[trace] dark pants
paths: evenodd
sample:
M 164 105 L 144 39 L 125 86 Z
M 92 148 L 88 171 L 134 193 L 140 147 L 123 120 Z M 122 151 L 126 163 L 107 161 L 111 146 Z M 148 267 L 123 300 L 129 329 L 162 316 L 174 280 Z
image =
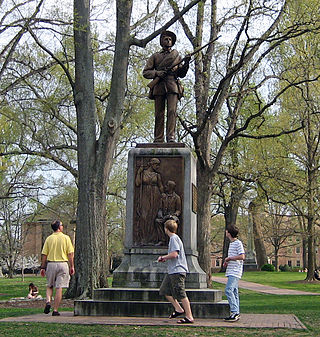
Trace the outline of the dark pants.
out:
M 166 138 L 167 142 L 175 142 L 176 113 L 178 100 L 178 94 L 168 94 L 166 95 L 158 96 L 157 94 L 155 97 L 155 119 L 154 138 L 154 142 L 164 142 L 164 134 L 165 112 L 165 106 L 167 101 L 167 113 L 166 134 Z

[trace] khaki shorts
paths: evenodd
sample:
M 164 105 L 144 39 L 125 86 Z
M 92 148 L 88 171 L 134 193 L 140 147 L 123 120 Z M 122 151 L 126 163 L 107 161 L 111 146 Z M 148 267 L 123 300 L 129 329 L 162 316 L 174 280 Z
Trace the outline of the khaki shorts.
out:
M 175 273 L 177 274 L 167 274 L 163 280 L 159 291 L 160 295 L 166 295 L 171 296 L 179 301 L 187 297 L 185 290 L 185 275 Z
M 48 262 L 46 270 L 47 285 L 48 287 L 61 288 L 68 288 L 70 279 L 69 270 L 69 266 L 67 262 Z

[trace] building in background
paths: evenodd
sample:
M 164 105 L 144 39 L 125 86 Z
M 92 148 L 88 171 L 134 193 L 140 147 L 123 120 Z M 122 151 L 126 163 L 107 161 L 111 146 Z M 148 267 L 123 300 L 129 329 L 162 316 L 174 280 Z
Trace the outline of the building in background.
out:
M 40 262 L 41 256 L 41 251 L 45 240 L 52 232 L 51 225 L 52 221 L 45 219 L 39 219 L 39 220 L 31 222 L 24 223 L 22 226 L 22 241 L 23 245 L 22 252 L 23 256 L 27 257 L 28 256 L 37 256 Z M 75 240 L 75 221 L 68 222 L 70 223 L 63 222 L 64 226 L 64 233 L 70 236 L 70 237 L 74 246 Z

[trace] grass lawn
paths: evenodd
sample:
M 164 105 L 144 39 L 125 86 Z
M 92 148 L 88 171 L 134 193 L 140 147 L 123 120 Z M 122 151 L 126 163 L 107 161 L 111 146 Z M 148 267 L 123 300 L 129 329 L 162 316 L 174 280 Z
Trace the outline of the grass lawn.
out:
M 299 332 L 295 330 L 275 329 L 262 329 L 214 328 L 192 327 L 184 327 L 180 326 L 174 327 L 167 327 L 163 326 L 159 327 L 127 326 L 112 326 L 92 325 L 88 326 L 82 325 L 51 324 L 37 323 L 18 323 L 14 324 L 0 323 L 0 332 L 2 337 L 11 337 L 48 336 L 65 337 L 74 336 L 95 337 L 99 336 L 116 337 L 168 337 L 208 337 L 212 336 L 237 337 L 302 337 L 319 336 L 319 334 L 311 334 L 310 331 L 304 332 Z
M 182 326 L 172 327 L 112 326 L 90 325 L 91 326 L 77 325 L 34 323 L 0 323 L 0 336 L 22 336 L 26 337 L 51 336 L 137 336 L 182 336 L 186 337 L 191 336 L 249 336 L 262 337 L 266 336 L 271 337 L 286 336 L 290 337 L 303 336 L 319 336 L 320 322 L 320 296 L 281 296 L 256 293 L 248 290 L 240 289 L 240 295 L 241 309 L 242 313 L 265 313 L 294 314 L 307 326 L 308 331 L 293 330 L 285 329 L 264 329 L 210 328 L 186 327 Z M 303 280 L 303 273 L 281 273 L 259 272 L 251 272 L 244 275 L 245 280 L 286 288 L 301 290 L 316 292 L 320 292 L 320 284 L 304 284 L 293 282 Z M 7 296 L 16 297 L 25 296 L 30 282 L 37 284 L 40 289 L 40 293 L 44 295 L 45 285 L 45 280 L 39 277 L 33 278 L 26 278 L 25 282 L 21 282 L 21 278 L 12 280 L 4 279 L 0 279 L 0 293 L 7 293 Z M 28 312 L 30 314 L 43 311 L 36 309 L 7 308 L 5 309 L 0 309 L 0 317 L 24 315 Z M 214 288 L 219 289 L 225 289 L 223 284 L 214 283 Z M 223 274 L 215 274 L 215 276 L 223 276 Z M 7 299 L 1 296 L 0 299 Z
M 320 282 L 318 281 L 311 283 L 306 283 L 302 282 L 306 277 L 306 273 L 292 272 L 268 272 L 265 271 L 261 272 L 245 272 L 243 275 L 242 280 L 252 282 L 263 284 L 286 289 L 290 289 L 320 293 Z M 221 277 L 225 277 L 223 273 L 215 273 L 214 276 Z
M 4 278 L 0 278 L 0 301 L 6 300 L 10 300 L 11 298 L 22 297 L 26 297 L 29 291 L 29 283 L 34 283 L 37 287 L 38 285 L 39 293 L 42 297 L 45 297 L 46 291 L 46 279 L 40 276 L 29 276 L 25 277 L 23 282 L 21 276 L 12 279 Z
M 13 298 L 26 297 L 29 291 L 29 284 L 33 283 L 38 287 L 40 296 L 41 295 L 44 299 L 46 295 L 46 279 L 40 276 L 29 276 L 25 277 L 23 282 L 21 276 L 17 276 L 12 279 L 4 278 L 0 278 L 0 301 L 7 301 Z M 42 313 L 44 308 L 37 308 L 31 306 L 30 308 L 8 307 L 5 308 L 1 307 L 0 310 L 0 319 L 7 317 L 20 316 L 24 315 Z M 74 308 L 61 308 L 61 311 L 72 311 Z M 2 336 L 1 327 L 0 325 L 0 336 Z

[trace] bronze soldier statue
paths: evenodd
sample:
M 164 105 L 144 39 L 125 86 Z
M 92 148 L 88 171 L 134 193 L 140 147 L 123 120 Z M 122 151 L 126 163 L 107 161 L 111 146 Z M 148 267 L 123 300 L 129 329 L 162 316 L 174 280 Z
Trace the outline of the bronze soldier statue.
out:
M 178 100 L 183 96 L 183 88 L 178 79 L 179 78 L 185 77 L 189 68 L 190 56 L 187 56 L 182 60 L 177 50 L 173 49 L 172 48 L 176 41 L 176 35 L 170 31 L 163 31 L 160 36 L 160 45 L 162 46 L 162 50 L 154 54 L 149 58 L 143 71 L 143 77 L 154 80 L 149 84 L 150 90 L 149 98 L 154 99 L 155 113 L 154 142 L 157 143 L 164 143 L 165 104 L 167 104 L 166 142 L 175 142 L 176 114 Z

